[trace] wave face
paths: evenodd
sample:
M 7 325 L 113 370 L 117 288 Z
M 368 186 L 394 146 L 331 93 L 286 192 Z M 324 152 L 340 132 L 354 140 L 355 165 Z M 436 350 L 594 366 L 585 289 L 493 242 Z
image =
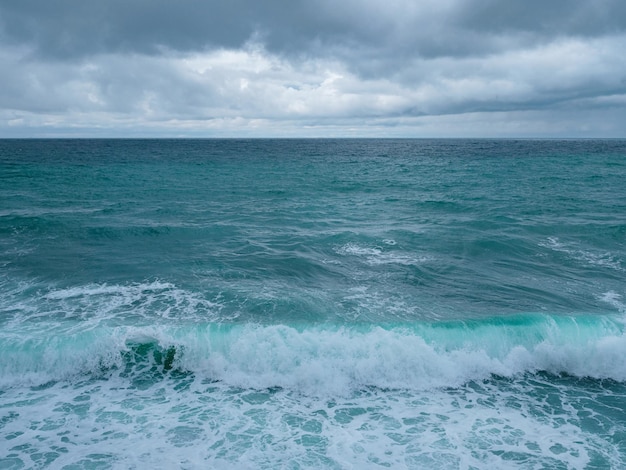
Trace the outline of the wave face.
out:
M 141 140 L 1 140 L 0 146 L 0 468 L 450 468 L 621 468 L 626 466 L 626 292 L 623 279 L 626 272 L 626 143 L 622 141 L 308 140 Z

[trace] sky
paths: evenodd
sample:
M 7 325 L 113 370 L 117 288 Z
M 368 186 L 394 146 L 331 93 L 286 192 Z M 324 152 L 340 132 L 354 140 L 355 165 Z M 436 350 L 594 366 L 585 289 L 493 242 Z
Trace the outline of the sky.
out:
M 224 1 L 202 0 L 1 0 L 0 17 L 0 137 L 498 137 L 626 137 L 626 0 L 234 0 Z

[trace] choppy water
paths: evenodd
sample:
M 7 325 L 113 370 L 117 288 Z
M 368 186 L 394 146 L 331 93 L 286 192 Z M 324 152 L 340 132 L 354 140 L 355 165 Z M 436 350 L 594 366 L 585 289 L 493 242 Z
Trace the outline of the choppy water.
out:
M 626 463 L 626 141 L 355 140 L 0 140 L 0 468 L 414 468 L 418 469 L 547 468 L 624 468 Z

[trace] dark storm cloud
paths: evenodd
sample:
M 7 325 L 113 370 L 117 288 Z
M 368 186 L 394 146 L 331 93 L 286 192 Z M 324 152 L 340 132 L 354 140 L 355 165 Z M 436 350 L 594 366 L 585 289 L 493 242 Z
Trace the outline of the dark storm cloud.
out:
M 99 2 L 68 0 L 45 2 L 26 0 L 4 2 L 0 7 L 3 34 L 9 43 L 33 45 L 39 55 L 60 58 L 73 58 L 92 54 L 122 52 L 155 53 L 162 47 L 184 50 L 201 48 L 210 45 L 237 47 L 250 35 L 251 27 L 244 11 L 240 11 L 242 2 L 205 2 L 198 0 L 174 2 L 163 0 L 114 0 Z
M 262 35 L 268 46 L 280 51 L 299 50 L 306 44 L 313 44 L 317 41 L 342 40 L 351 36 L 350 23 L 325 13 L 310 2 L 301 2 L 233 0 L 229 1 L 183 0 L 179 1 L 159 0 L 110 0 L 102 2 L 87 2 L 76 0 L 62 0 L 51 2 L 26 0 L 5 2 L 0 5 L 0 23 L 2 33 L 7 44 L 31 44 L 41 57 L 70 59 L 101 53 L 129 52 L 157 54 L 166 49 L 181 51 L 195 51 L 218 47 L 231 48 L 239 47 L 257 35 Z
M 203 0 L 110 0 L 99 2 L 76 0 L 61 0 L 46 2 L 38 0 L 7 0 L 0 4 L 0 20 L 5 41 L 14 44 L 31 44 L 42 57 L 70 58 L 99 53 L 125 52 L 158 53 L 164 48 L 182 51 L 195 51 L 213 47 L 238 48 L 255 35 L 260 35 L 269 51 L 281 53 L 332 53 L 343 48 L 364 56 L 377 53 L 426 56 L 474 54 L 500 47 L 498 36 L 512 35 L 524 41 L 536 41 L 555 36 L 600 35 L 624 30 L 626 23 L 626 2 L 615 0 L 565 0 L 510 2 L 495 0 L 447 1 L 407 1 L 391 0 L 387 2 L 345 0 L 341 2 L 321 1 L 316 2 L 271 0 L 262 1 L 250 0 L 211 1 Z
M 595 36 L 617 32 L 624 29 L 626 25 L 626 3 L 619 0 L 599 0 L 595 1 L 583 0 L 536 0 L 514 1 L 488 0 L 476 0 L 460 4 L 461 8 L 459 12 L 460 22 L 463 26 L 469 29 L 492 32 L 499 34 L 516 31 L 546 36 Z

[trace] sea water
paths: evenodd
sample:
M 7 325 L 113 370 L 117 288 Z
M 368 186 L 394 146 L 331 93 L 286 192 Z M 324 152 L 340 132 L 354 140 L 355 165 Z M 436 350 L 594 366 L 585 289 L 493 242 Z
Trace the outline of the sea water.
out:
M 615 140 L 346 140 L 0 140 L 0 468 L 124 469 L 129 468 L 307 469 L 432 468 L 614 469 L 626 467 L 626 141 Z

